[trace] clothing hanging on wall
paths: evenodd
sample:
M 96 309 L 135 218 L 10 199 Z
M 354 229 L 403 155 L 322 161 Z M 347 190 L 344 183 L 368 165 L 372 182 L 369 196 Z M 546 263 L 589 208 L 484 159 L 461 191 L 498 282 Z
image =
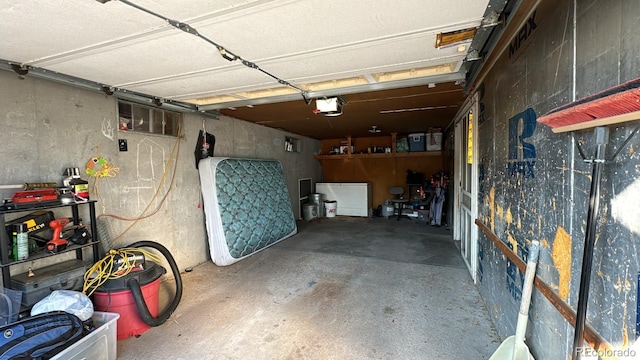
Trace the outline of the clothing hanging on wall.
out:
M 434 191 L 434 195 L 431 201 L 430 207 L 430 211 L 429 216 L 431 220 L 429 225 L 436 226 L 441 226 L 442 213 L 444 200 L 445 196 L 445 191 L 441 186 L 437 186 Z

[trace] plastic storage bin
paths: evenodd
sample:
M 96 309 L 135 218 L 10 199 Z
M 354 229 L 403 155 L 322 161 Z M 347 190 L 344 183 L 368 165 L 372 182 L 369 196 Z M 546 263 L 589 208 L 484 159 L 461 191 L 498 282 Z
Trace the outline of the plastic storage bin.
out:
M 407 138 L 398 138 L 396 141 L 396 152 L 398 153 L 407 152 L 409 151 L 408 142 Z
M 20 291 L 18 291 L 6 288 L 0 287 L 0 326 L 6 325 L 17 321 L 20 309 L 22 294 Z
M 408 134 L 408 142 L 409 152 L 421 152 L 425 151 L 425 133 L 416 133 L 412 134 Z
M 426 150 L 429 151 L 441 151 L 442 147 L 442 133 L 427 133 L 426 136 Z
M 115 360 L 117 356 L 117 344 L 116 340 L 117 326 L 117 321 L 120 315 L 116 313 L 100 312 L 95 311 L 92 317 L 94 322 L 95 330 L 74 344 L 50 359 L 53 360 L 79 360 L 83 359 L 102 360 Z

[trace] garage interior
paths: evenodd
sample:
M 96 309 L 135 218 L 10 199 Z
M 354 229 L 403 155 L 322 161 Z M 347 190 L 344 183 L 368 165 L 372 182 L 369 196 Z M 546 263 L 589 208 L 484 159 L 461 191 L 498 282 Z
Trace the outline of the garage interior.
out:
M 132 359 L 167 356 L 174 358 L 355 358 L 489 358 L 504 340 L 515 333 L 524 290 L 525 268 L 533 242 L 541 245 L 524 340 L 535 359 L 637 358 L 640 348 L 640 268 L 639 223 L 640 170 L 638 137 L 640 6 L 635 0 L 578 0 L 332 1 L 246 0 L 160 3 L 148 0 L 112 0 L 55 2 L 3 0 L 0 9 L 0 104 L 4 134 L 0 156 L 7 171 L 0 174 L 0 191 L 6 200 L 14 195 L 14 184 L 63 182 L 65 169 L 79 168 L 95 202 L 95 233 L 102 255 L 140 240 L 154 241 L 168 249 L 180 269 L 184 285 L 183 299 L 166 323 L 117 343 L 117 358 Z M 297 233 L 227 267 L 213 262 L 207 198 L 197 166 L 201 157 L 279 161 Z M 365 216 L 342 215 L 339 199 L 336 217 L 305 218 L 305 197 L 300 186 L 307 179 L 314 186 L 321 183 L 364 183 L 371 187 Z M 2 254 L 3 279 L 76 257 L 96 256 L 88 246 L 84 250 L 12 263 Z M 379 216 L 394 197 L 389 188 L 401 186 L 407 209 L 396 218 Z M 161 310 L 175 290 L 170 270 L 161 279 Z M 431 199 L 436 189 L 444 194 L 441 222 L 433 223 Z M 81 207 L 83 222 L 94 217 Z M 268 206 L 249 212 L 272 213 Z

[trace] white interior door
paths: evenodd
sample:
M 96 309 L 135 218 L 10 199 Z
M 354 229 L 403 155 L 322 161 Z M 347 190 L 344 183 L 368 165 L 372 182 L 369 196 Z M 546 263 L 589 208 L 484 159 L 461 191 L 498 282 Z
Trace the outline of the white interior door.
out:
M 455 155 L 454 159 L 456 172 L 455 179 L 456 188 L 454 201 L 456 206 L 454 228 L 454 238 L 460 241 L 460 250 L 475 283 L 476 280 L 477 259 L 477 228 L 475 224 L 477 209 L 478 168 L 477 163 L 477 133 L 476 106 L 477 102 L 473 100 L 460 114 L 455 127 Z

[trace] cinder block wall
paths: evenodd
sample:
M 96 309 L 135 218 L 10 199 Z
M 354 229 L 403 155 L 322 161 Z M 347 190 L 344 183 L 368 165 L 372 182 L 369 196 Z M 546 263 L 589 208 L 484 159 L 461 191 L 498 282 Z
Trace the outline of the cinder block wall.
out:
M 543 243 L 537 275 L 556 292 L 574 310 L 577 306 L 591 177 L 591 165 L 582 160 L 575 142 L 580 143 L 589 158 L 594 154 L 593 130 L 577 131 L 574 138 L 570 133 L 554 134 L 548 126 L 535 123 L 535 119 L 556 107 L 598 92 L 640 76 L 640 36 L 637 31 L 640 3 L 634 0 L 551 1 L 543 0 L 534 12 L 525 17 L 488 75 L 475 86 L 479 93 L 481 111 L 479 115 L 480 221 L 526 261 L 527 245 L 535 238 Z M 605 339 L 617 348 L 625 349 L 637 338 L 636 314 L 640 260 L 640 224 L 638 199 L 640 194 L 640 138 L 637 134 L 616 159 L 604 166 L 596 240 L 587 316 L 588 323 Z M 522 286 L 523 275 L 502 253 L 488 237 L 479 233 L 479 287 L 501 336 L 514 335 Z M 534 291 L 526 340 L 537 359 L 569 359 L 572 350 L 574 329 L 539 291 Z M 637 125 L 637 122 L 612 126 L 607 158 L 611 157 Z
M 0 144 L 0 159 L 3 169 L 0 173 L 0 184 L 15 184 L 50 181 L 61 183 L 63 170 L 68 167 L 79 167 L 83 173 L 86 162 L 93 156 L 102 156 L 120 169 L 116 176 L 99 179 L 96 187 L 91 180 L 91 198 L 99 201 L 96 206 L 101 233 L 108 233 L 113 247 L 122 247 L 140 239 L 159 242 L 169 249 L 181 269 L 199 264 L 209 259 L 198 171 L 195 167 L 194 151 L 199 130 L 204 126 L 208 132 L 216 135 L 215 156 L 276 159 L 282 162 L 294 212 L 298 214 L 298 178 L 311 178 L 315 182 L 320 180 L 320 165 L 312 156 L 320 150 L 320 141 L 293 135 L 301 141 L 301 153 L 284 152 L 284 139 L 287 133 L 224 116 L 217 120 L 189 113 L 184 116 L 183 136 L 178 149 L 176 138 L 119 131 L 117 127 L 117 101 L 115 97 L 27 76 L 21 79 L 14 72 L 0 71 L 0 125 L 3 129 Z M 159 207 L 157 214 L 136 223 L 116 219 L 107 215 L 129 218 L 139 217 L 148 206 L 148 213 Z M 163 183 L 162 179 L 166 164 L 171 160 L 175 164 L 176 158 L 171 156 L 177 153 L 177 169 L 174 181 L 170 186 L 172 172 L 170 168 Z M 117 139 L 128 139 L 128 152 L 119 152 Z M 1 191 L 0 195 L 10 198 L 14 191 Z M 165 202 L 161 204 L 161 198 L 170 190 Z M 43 263 L 60 261 L 60 259 L 47 259 Z M 12 273 L 19 273 L 21 268 L 12 268 Z M 88 220 L 88 213 L 83 213 L 83 218 Z M 61 210 L 59 216 L 68 216 Z M 159 195 L 153 197 L 159 187 Z

